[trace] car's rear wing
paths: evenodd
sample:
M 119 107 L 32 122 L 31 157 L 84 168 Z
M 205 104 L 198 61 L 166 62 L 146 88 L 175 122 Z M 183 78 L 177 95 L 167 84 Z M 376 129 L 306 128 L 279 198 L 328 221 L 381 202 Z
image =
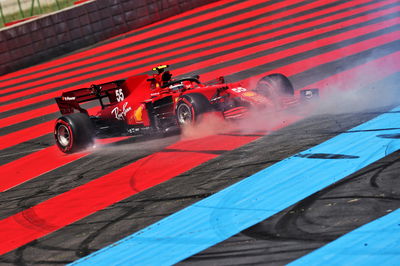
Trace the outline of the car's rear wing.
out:
M 119 80 L 111 82 L 96 85 L 94 84 L 89 87 L 91 88 L 83 88 L 66 92 L 63 92 L 61 97 L 55 98 L 57 104 L 60 110 L 63 115 L 72 113 L 76 110 L 83 113 L 88 113 L 85 109 L 80 106 L 80 103 L 88 102 L 94 100 L 98 100 L 102 108 L 103 108 L 118 101 L 118 93 L 121 89 L 121 85 L 125 80 Z M 102 99 L 107 98 L 106 104 Z

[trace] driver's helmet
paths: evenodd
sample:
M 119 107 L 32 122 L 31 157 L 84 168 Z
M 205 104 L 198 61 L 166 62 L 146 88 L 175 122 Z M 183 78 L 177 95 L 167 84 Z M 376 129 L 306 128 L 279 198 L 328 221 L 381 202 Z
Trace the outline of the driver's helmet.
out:
M 169 66 L 170 65 L 160 65 L 156 67 L 155 67 L 151 70 L 156 71 L 157 71 L 157 74 L 154 74 L 153 77 L 157 80 L 155 81 L 159 82 L 162 88 L 167 87 L 170 80 L 171 82 L 172 74 L 171 75 L 170 71 L 166 70 Z
M 162 75 L 161 79 L 163 83 L 163 84 L 167 83 L 171 80 L 172 76 L 172 73 L 171 75 L 170 71 L 166 71 L 162 73 Z

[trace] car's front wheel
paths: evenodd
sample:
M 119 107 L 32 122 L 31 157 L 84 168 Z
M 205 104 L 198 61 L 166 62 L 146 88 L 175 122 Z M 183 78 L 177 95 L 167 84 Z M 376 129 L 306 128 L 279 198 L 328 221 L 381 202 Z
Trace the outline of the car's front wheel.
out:
M 260 93 L 271 99 L 273 99 L 277 97 L 286 96 L 293 96 L 294 94 L 294 89 L 292 84 L 288 78 L 284 75 L 279 73 L 274 73 L 276 74 L 271 74 L 264 77 L 259 80 L 257 86 L 256 90 Z
M 72 153 L 86 148 L 93 145 L 94 139 L 94 129 L 91 121 L 87 114 L 79 113 L 73 113 L 61 117 L 57 119 L 54 131 L 54 135 L 56 143 L 60 150 L 65 153 Z

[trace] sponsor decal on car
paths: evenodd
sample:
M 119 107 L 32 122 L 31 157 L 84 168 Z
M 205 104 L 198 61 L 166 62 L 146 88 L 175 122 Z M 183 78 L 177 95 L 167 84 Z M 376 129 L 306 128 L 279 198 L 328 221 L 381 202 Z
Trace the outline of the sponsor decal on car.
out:
M 241 95 L 248 97 L 253 97 L 257 95 L 253 92 L 249 91 L 245 92 Z
M 131 107 L 127 107 L 128 103 L 127 101 L 126 103 L 124 103 L 122 110 L 118 107 L 116 107 L 110 112 L 113 114 L 114 114 L 116 119 L 121 120 L 125 120 L 126 115 L 128 112 L 132 110 L 132 108 Z
M 247 91 L 247 89 L 242 87 L 236 87 L 238 88 L 234 88 L 231 90 L 237 93 L 242 93 Z
M 143 111 L 144 107 L 145 106 L 141 105 L 134 111 L 134 117 L 136 122 L 142 122 L 143 120 L 142 115 L 143 117 Z
M 73 97 L 66 96 L 62 97 L 62 100 L 67 101 L 72 101 L 76 100 L 76 97 Z

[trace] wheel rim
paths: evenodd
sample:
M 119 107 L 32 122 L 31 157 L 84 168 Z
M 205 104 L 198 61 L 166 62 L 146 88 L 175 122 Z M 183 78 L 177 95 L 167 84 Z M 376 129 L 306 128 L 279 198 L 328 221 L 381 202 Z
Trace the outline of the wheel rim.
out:
M 178 108 L 177 113 L 179 123 L 183 125 L 183 124 L 187 124 L 192 122 L 192 111 L 190 107 L 186 104 L 182 103 L 184 104 L 180 104 Z
M 64 147 L 68 146 L 70 143 L 71 139 L 71 135 L 69 130 L 67 126 L 61 124 L 57 129 L 57 139 L 60 144 Z

